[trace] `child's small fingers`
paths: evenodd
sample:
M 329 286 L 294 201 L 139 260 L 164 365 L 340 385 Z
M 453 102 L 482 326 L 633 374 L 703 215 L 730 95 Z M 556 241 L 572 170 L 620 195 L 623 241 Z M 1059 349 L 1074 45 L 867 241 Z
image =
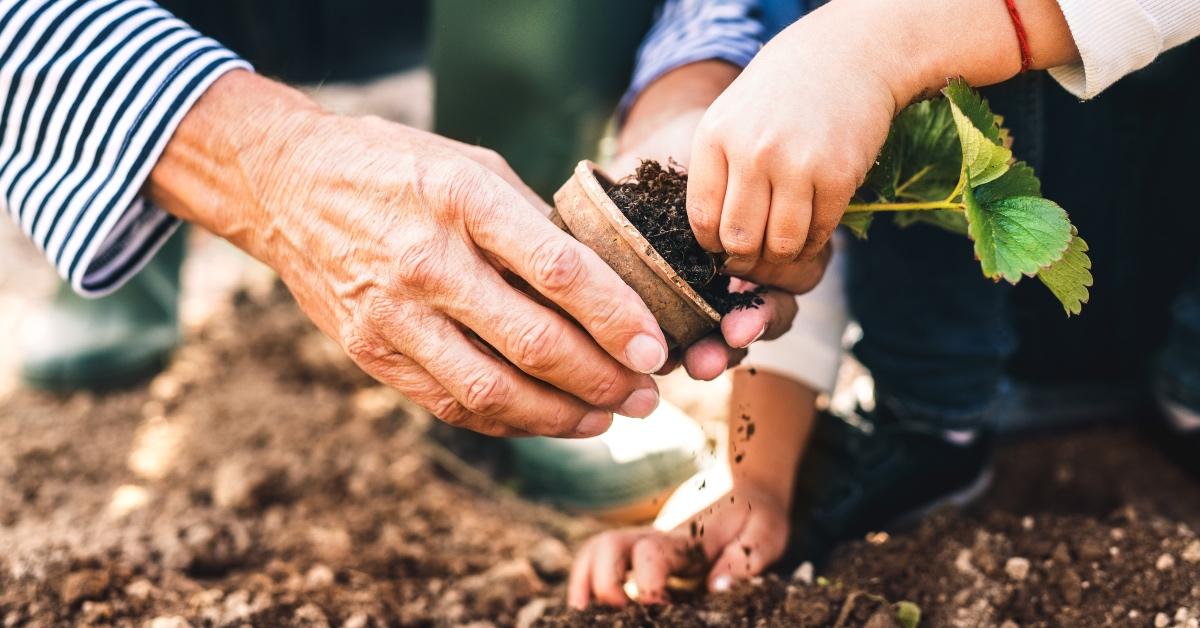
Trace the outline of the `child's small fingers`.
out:
M 591 599 L 591 578 L 592 564 L 594 560 L 594 544 L 589 541 L 580 550 L 572 566 L 568 581 L 567 594 L 568 605 L 578 610 L 586 609 Z
M 858 186 L 858 181 L 832 168 L 826 176 L 826 180 L 818 184 L 814 190 L 811 224 L 808 230 L 805 243 L 797 259 L 806 260 L 814 259 L 821 253 L 839 224 L 846 209 Z
M 722 207 L 719 231 L 722 248 L 728 256 L 723 271 L 729 274 L 736 275 L 747 272 L 754 268 L 761 255 L 765 231 L 771 204 L 771 182 L 764 171 L 746 164 L 731 174 L 728 190 Z
M 638 602 L 646 605 L 667 603 L 668 599 L 665 589 L 667 579 L 670 574 L 670 562 L 667 555 L 668 551 L 661 537 L 645 537 L 634 545 L 631 555 L 634 580 L 637 586 Z
M 763 258 L 768 262 L 778 264 L 787 263 L 796 259 L 804 245 L 812 217 L 812 207 L 813 193 L 812 186 L 805 180 L 797 177 L 791 172 L 785 172 L 771 178 L 772 193 L 764 243 Z
M 722 252 L 720 234 L 721 214 L 727 189 L 728 166 L 722 145 L 713 133 L 705 128 L 703 122 L 693 141 L 692 159 L 689 171 L 686 205 L 690 224 L 701 247 L 711 252 Z
M 624 606 L 628 600 L 623 587 L 629 564 L 629 552 L 637 537 L 619 532 L 609 532 L 597 537 L 592 561 L 591 580 L 591 589 L 598 603 L 613 606 Z

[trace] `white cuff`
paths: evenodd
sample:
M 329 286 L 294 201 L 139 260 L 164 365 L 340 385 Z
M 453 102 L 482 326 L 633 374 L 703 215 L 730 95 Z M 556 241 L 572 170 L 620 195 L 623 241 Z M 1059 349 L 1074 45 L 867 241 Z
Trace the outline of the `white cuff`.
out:
M 1081 56 L 1081 62 L 1049 69 L 1050 75 L 1072 94 L 1082 99 L 1092 98 L 1125 76 L 1151 63 L 1159 54 L 1200 34 L 1200 3 L 1187 0 L 1058 0 Z
M 846 300 L 844 290 L 844 254 L 840 250 L 834 256 L 820 284 L 811 292 L 798 297 L 798 313 L 790 330 L 776 340 L 752 344 L 745 364 L 800 381 L 820 392 L 831 392 L 836 384 L 838 370 L 842 357 L 842 340 L 848 320 Z M 841 249 L 842 241 L 835 241 L 835 249 Z

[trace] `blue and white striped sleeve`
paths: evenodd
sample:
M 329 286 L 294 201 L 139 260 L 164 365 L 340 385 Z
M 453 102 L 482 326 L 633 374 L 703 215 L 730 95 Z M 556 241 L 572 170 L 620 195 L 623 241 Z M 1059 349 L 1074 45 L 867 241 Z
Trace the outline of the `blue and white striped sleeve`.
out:
M 154 206 L 139 193 L 178 123 L 208 86 L 226 71 L 250 66 L 217 42 L 200 34 L 149 0 L 10 0 L 0 3 L 0 203 L 77 292 L 97 297 L 116 289 L 146 263 L 177 227 L 179 220 Z
M 705 60 L 722 60 L 741 67 L 747 65 L 768 37 L 763 20 L 763 0 L 667 0 L 662 6 L 658 17 L 639 49 L 631 85 L 621 101 L 619 111 L 622 115 L 646 86 L 665 73 L 687 64 Z

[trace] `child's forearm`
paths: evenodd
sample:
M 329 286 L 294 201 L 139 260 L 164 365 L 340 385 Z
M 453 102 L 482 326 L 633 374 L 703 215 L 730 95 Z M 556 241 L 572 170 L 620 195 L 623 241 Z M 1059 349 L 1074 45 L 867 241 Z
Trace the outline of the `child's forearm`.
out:
M 730 462 L 734 484 L 748 482 L 778 498 L 781 504 L 790 506 L 795 472 L 814 420 L 816 392 L 795 380 L 750 368 L 739 368 L 732 373 L 734 382 L 729 425 Z
M 788 29 L 816 45 L 828 55 L 862 55 L 862 47 L 868 47 L 882 67 L 877 68 L 878 75 L 889 83 L 899 108 L 915 97 L 944 87 L 947 79 L 960 76 L 973 85 L 988 85 L 1004 81 L 1016 75 L 1021 70 L 1021 52 L 1014 25 L 1004 0 L 840 0 L 823 6 Z M 1079 54 L 1057 0 L 1014 0 L 1028 39 L 1028 47 L 1032 62 L 1031 69 L 1043 69 L 1068 64 L 1078 60 Z

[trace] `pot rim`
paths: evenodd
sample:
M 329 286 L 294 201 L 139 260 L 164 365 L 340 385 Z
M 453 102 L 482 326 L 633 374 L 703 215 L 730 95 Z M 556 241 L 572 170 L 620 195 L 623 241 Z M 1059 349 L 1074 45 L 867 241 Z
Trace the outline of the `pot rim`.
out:
M 654 248 L 616 205 L 604 190 L 600 182 L 600 176 L 608 179 L 594 162 L 582 159 L 576 166 L 575 175 L 592 204 L 600 208 L 603 216 L 615 229 L 626 243 L 663 281 L 696 310 L 716 323 L 720 323 L 721 317 L 712 306 L 687 283 Z

